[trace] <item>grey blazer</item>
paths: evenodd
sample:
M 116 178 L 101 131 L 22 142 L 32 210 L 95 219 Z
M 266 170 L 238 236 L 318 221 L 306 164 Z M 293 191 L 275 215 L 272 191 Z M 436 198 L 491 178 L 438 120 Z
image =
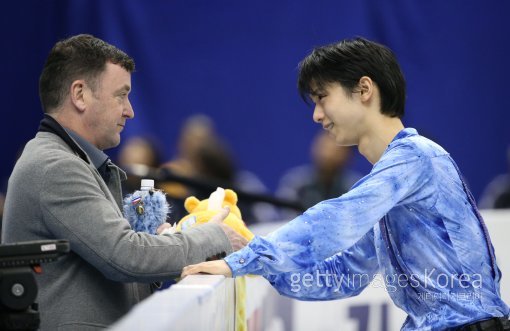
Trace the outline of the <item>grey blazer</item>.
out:
M 185 265 L 202 261 L 213 255 L 232 252 L 227 237 L 218 225 L 208 224 L 169 236 L 158 236 L 134 232 L 122 214 L 120 181 L 125 175 L 118 167 L 112 166 L 112 176 L 107 186 L 93 165 L 81 158 L 59 136 L 49 132 L 39 132 L 26 146 L 13 171 L 9 180 L 3 218 L 2 243 L 10 243 L 33 240 L 66 239 L 70 241 L 71 252 L 57 261 L 43 265 L 43 274 L 36 276 L 39 289 L 38 299 L 41 321 L 41 330 L 93 330 L 106 327 L 128 312 L 130 308 L 149 293 L 148 287 L 150 282 L 168 279 L 179 274 Z

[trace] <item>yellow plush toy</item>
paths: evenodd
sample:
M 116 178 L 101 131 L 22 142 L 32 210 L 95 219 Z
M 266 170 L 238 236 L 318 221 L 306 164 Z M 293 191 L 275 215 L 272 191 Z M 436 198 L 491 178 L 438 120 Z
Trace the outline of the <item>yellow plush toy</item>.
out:
M 217 190 L 211 194 L 209 198 L 201 201 L 193 196 L 186 199 L 184 205 L 189 214 L 181 219 L 177 225 L 176 231 L 184 231 L 190 227 L 206 223 L 224 207 L 227 206 L 231 209 L 229 215 L 225 218 L 224 223 L 233 229 L 249 241 L 254 237 L 253 233 L 247 228 L 242 218 L 241 213 L 237 205 L 237 194 L 233 191 L 229 189 L 217 188 Z M 245 306 L 246 292 L 246 285 L 245 276 L 235 278 L 236 288 L 236 331 L 243 331 L 247 330 Z
M 229 226 L 249 241 L 254 237 L 253 233 L 247 228 L 242 218 L 241 213 L 237 205 L 238 198 L 236 193 L 229 189 L 217 188 L 217 190 L 211 194 L 209 198 L 201 201 L 193 196 L 186 199 L 184 205 L 189 214 L 181 219 L 177 225 L 176 231 L 186 230 L 186 228 L 197 225 L 206 223 L 224 207 L 227 206 L 230 208 L 230 213 L 224 221 L 225 224 Z

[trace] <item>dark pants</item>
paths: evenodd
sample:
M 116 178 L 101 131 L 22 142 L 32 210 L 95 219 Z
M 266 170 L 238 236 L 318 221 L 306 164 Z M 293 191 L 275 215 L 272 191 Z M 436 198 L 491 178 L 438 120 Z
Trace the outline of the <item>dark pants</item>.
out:
M 505 331 L 510 330 L 510 322 L 506 316 L 501 318 L 492 318 L 487 320 L 479 321 L 465 325 L 459 327 L 454 330 L 459 331 Z

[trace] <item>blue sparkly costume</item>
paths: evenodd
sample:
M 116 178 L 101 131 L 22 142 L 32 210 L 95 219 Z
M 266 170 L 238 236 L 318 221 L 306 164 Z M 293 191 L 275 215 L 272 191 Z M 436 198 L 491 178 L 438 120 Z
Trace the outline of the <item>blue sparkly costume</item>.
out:
M 398 133 L 369 174 L 356 183 L 350 191 L 339 197 L 321 202 L 276 231 L 265 237 L 255 237 L 247 247 L 224 258 L 235 276 L 250 274 L 263 275 L 281 294 L 302 300 L 333 300 L 357 295 L 376 277 L 380 277 L 395 304 L 409 314 L 401 330 L 441 330 L 478 320 L 509 315 L 509 307 L 501 300 L 499 285 L 501 273 L 496 263 L 494 251 L 485 225 L 455 163 L 446 151 L 435 143 L 419 135 L 415 129 L 407 128 Z

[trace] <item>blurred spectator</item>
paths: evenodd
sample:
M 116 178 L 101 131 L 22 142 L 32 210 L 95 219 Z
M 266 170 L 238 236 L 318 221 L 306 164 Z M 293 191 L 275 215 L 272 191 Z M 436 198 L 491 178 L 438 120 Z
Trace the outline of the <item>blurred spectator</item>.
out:
M 182 126 L 177 144 L 177 152 L 175 157 L 171 160 L 162 165 L 163 166 L 181 175 L 189 176 L 189 177 L 197 175 L 199 172 L 198 168 L 200 149 L 209 141 L 218 139 L 214 128 L 214 124 L 210 118 L 204 115 L 193 115 L 188 118 Z
M 159 148 L 157 143 L 152 139 L 145 137 L 139 136 L 135 136 L 128 139 L 126 143 L 122 145 L 121 149 L 118 155 L 119 163 L 127 165 L 135 165 L 137 164 L 144 165 L 155 168 L 159 167 L 161 162 L 161 158 Z
M 191 177 L 210 184 L 252 193 L 267 193 L 267 189 L 260 179 L 254 174 L 248 171 L 238 169 L 231 151 L 227 143 L 216 132 L 213 121 L 205 115 L 194 115 L 187 119 L 182 128 L 178 143 L 177 156 L 162 166 L 179 175 Z M 243 214 L 244 221 L 248 224 L 275 220 L 278 215 L 274 207 L 266 203 L 254 203 L 240 198 L 238 204 Z M 195 195 L 200 199 L 207 198 L 212 191 L 188 187 L 173 183 L 169 183 L 162 186 L 169 196 L 182 200 L 191 195 Z M 171 217 L 178 220 L 176 213 L 180 212 L 185 215 L 185 210 L 178 211 L 179 207 L 173 209 Z
M 128 176 L 127 180 L 122 183 L 123 189 L 123 195 L 131 193 L 140 188 L 140 177 L 135 174 L 147 174 L 147 167 L 154 169 L 159 167 L 161 163 L 161 154 L 158 142 L 155 139 L 144 136 L 133 136 L 126 141 L 121 147 L 118 154 L 118 163 L 120 167 L 126 170 Z
M 281 178 L 276 194 L 279 197 L 294 201 L 298 201 L 304 208 L 308 208 L 323 200 L 337 197 L 347 192 L 356 181 L 361 178 L 360 174 L 348 168 L 348 163 L 352 156 L 352 149 L 349 147 L 337 146 L 333 138 L 325 131 L 321 130 L 315 137 L 312 143 L 310 151 L 311 164 L 302 165 L 288 170 Z M 291 210 L 282 210 L 282 217 L 287 218 L 293 218 L 299 214 Z
M 481 196 L 479 203 L 479 207 L 482 209 L 497 209 L 510 208 L 510 146 L 507 150 L 507 158 L 508 168 L 509 172 L 505 174 L 501 174 L 494 178 L 487 186 L 484 190 Z
M 163 164 L 162 167 L 167 169 L 178 175 L 193 178 L 197 176 L 198 172 L 196 165 L 200 147 L 206 140 L 215 135 L 212 121 L 209 117 L 202 115 L 193 115 L 188 118 L 181 127 L 180 134 L 177 143 L 177 148 L 176 155 L 169 161 Z M 160 184 L 161 188 L 167 193 L 168 200 L 171 205 L 171 214 L 170 216 L 171 222 L 177 222 L 187 213 L 183 205 L 185 200 L 188 196 L 195 195 L 200 199 L 204 198 L 202 194 L 198 194 L 197 190 L 178 182 L 168 181 Z

